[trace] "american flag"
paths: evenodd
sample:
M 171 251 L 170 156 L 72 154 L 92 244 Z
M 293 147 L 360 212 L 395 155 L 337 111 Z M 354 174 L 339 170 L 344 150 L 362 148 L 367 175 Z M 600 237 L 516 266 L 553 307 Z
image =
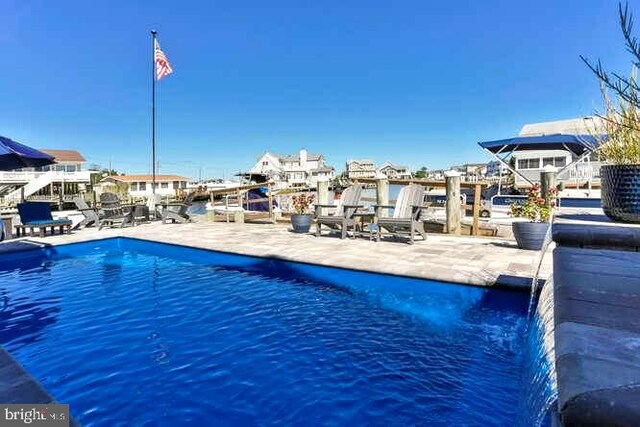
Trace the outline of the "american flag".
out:
M 154 56 L 156 67 L 156 79 L 159 81 L 164 77 L 174 72 L 165 54 L 161 49 L 157 40 L 154 40 Z

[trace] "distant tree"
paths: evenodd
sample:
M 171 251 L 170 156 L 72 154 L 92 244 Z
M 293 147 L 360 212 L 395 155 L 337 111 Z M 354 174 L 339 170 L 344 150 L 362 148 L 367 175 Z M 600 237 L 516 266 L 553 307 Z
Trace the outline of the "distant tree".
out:
M 332 183 L 331 183 L 333 188 L 343 188 L 348 186 L 349 185 L 349 181 L 348 176 L 346 171 L 343 171 L 343 172 L 333 178 Z
M 113 169 L 104 168 L 100 170 L 100 171 L 103 176 L 113 176 L 124 175 L 124 173 L 121 173 Z
M 417 178 L 426 178 L 428 169 L 424 166 L 422 167 L 414 173 L 414 177 Z

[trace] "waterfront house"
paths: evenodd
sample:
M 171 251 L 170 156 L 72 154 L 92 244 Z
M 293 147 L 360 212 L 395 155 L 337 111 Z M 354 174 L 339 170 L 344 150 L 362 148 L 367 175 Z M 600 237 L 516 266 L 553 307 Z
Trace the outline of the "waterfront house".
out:
M 83 165 L 86 161 L 82 154 L 75 150 L 47 149 L 39 149 L 55 158 L 55 164 L 34 168 L 24 168 L 12 171 L 6 171 L 0 172 L 0 197 L 4 204 L 14 204 L 19 202 L 23 196 L 28 199 L 57 201 L 62 200 L 69 200 L 86 189 L 86 185 L 90 184 L 92 172 L 83 170 Z
M 445 174 L 446 170 L 444 169 L 435 169 L 433 170 L 428 170 L 426 176 L 427 179 L 439 181 L 445 179 Z
M 112 175 L 102 179 L 98 187 L 100 192 L 111 191 L 119 193 L 125 192 L 130 198 L 135 199 L 148 198 L 152 193 L 152 189 L 153 175 Z M 156 189 L 155 193 L 165 197 L 172 198 L 182 195 L 187 187 L 189 179 L 182 176 L 176 175 L 156 174 Z M 124 190 L 122 191 L 114 191 L 111 187 Z
M 356 159 L 347 161 L 346 166 L 346 170 L 347 178 L 351 180 L 366 178 L 376 178 L 376 171 L 375 164 L 373 160 L 367 159 Z
M 412 175 L 408 168 L 404 166 L 395 165 L 388 161 L 387 161 L 380 167 L 379 171 L 385 175 L 390 179 L 411 179 Z
M 515 184 L 521 187 L 526 187 L 540 181 L 540 175 L 546 165 L 554 166 L 559 171 L 558 181 L 577 186 L 588 184 L 599 188 L 600 182 L 600 169 L 601 163 L 595 154 L 591 154 L 580 159 L 578 155 L 567 149 L 560 147 L 549 147 L 541 146 L 540 149 L 534 149 L 514 151 L 513 156 L 515 160 Z M 597 117 L 586 117 L 573 119 L 526 124 L 521 129 L 518 137 L 530 137 L 554 135 L 589 135 L 602 127 Z
M 487 163 L 486 172 L 486 178 L 493 178 L 501 176 L 506 175 L 508 171 L 506 167 L 500 162 L 496 160 L 494 160 Z
M 316 154 L 308 153 L 306 149 L 301 149 L 296 155 L 278 155 L 270 152 L 266 152 L 260 156 L 254 166 L 250 169 L 250 173 L 267 175 L 274 184 L 275 188 L 315 187 L 319 179 L 332 180 L 335 175 L 335 171 L 333 167 L 326 164 L 323 154 Z
M 449 169 L 459 172 L 461 176 L 461 180 L 467 182 L 475 182 L 483 180 L 487 174 L 487 163 L 467 163 L 462 165 L 454 165 Z

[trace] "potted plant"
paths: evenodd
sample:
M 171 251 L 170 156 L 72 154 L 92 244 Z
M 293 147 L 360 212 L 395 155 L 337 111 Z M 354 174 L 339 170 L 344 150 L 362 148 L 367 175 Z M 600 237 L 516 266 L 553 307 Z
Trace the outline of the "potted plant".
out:
M 607 135 L 605 140 L 601 141 L 597 151 L 604 163 L 600 168 L 601 182 L 601 197 L 603 212 L 614 221 L 640 223 L 640 112 L 637 107 L 621 99 L 616 107 L 605 97 L 607 111 L 603 123 L 603 127 Z
M 553 188 L 549 190 L 549 197 L 547 201 L 541 194 L 539 185 L 534 185 L 531 189 L 525 202 L 521 204 L 515 203 L 511 204 L 509 214 L 514 217 L 519 217 L 526 218 L 530 221 L 521 221 L 513 222 L 512 227 L 513 233 L 519 248 L 531 250 L 540 250 L 542 247 L 549 229 L 551 214 L 556 205 L 557 190 Z
M 619 5 L 619 21 L 627 49 L 632 55 L 633 70 L 629 77 L 605 71 L 600 62 L 594 64 L 582 57 L 587 66 L 593 71 L 600 81 L 604 102 L 604 112 L 598 115 L 601 123 L 598 129 L 590 129 L 591 134 L 595 136 L 599 143 L 597 152 L 604 163 L 600 170 L 602 207 L 606 215 L 615 221 L 640 223 L 640 89 L 636 77 L 636 67 L 640 60 L 640 45 L 633 35 L 633 17 L 626 6 Z
M 301 194 L 292 196 L 292 204 L 293 212 L 291 216 L 291 222 L 294 232 L 299 233 L 307 233 L 310 229 L 313 217 L 309 210 L 310 206 L 314 200 L 314 196 L 303 193 Z

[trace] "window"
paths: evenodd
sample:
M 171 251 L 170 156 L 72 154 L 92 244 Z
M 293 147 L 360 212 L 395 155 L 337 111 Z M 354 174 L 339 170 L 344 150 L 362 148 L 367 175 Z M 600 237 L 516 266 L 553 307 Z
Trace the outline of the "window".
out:
M 549 165 L 557 167 L 564 167 L 566 164 L 566 157 L 547 157 L 543 158 L 543 167 Z
M 63 165 L 56 165 L 56 171 L 63 171 L 65 170 L 65 166 Z
M 173 181 L 173 189 L 176 190 L 174 189 L 179 189 L 180 187 L 180 182 L 178 181 Z
M 169 186 L 168 182 L 162 182 L 160 185 L 161 188 L 164 189 L 168 189 L 169 187 Z
M 75 172 L 76 170 L 76 165 L 66 165 L 66 172 Z
M 517 164 L 517 169 L 539 169 L 540 167 L 540 159 L 538 158 L 534 158 L 530 159 L 518 159 Z
M 146 182 L 141 182 L 137 185 L 139 185 L 139 191 L 146 191 Z
M 138 187 L 138 183 L 136 182 L 132 182 L 130 185 L 130 190 L 133 191 L 137 191 Z
M 264 166 L 268 166 L 269 164 L 269 162 L 267 161 L 263 161 L 262 164 Z

